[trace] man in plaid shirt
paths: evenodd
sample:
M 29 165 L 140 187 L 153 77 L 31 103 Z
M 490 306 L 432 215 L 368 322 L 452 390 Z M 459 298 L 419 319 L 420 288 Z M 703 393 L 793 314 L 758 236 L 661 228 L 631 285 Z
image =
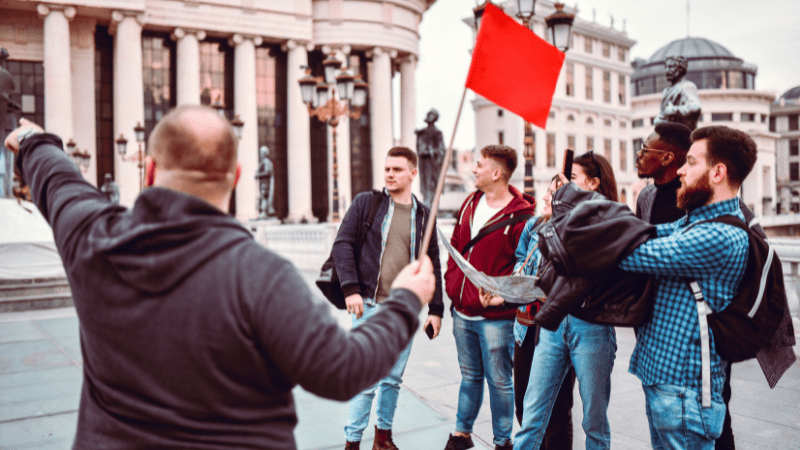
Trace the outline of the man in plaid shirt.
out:
M 721 397 L 727 363 L 714 351 L 714 335 L 710 336 L 711 407 L 704 408 L 701 404 L 701 349 L 700 328 L 695 300 L 686 284 L 685 278 L 695 278 L 712 310 L 716 312 L 727 307 L 735 294 L 746 265 L 749 244 L 747 233 L 736 227 L 703 221 L 727 214 L 743 219 L 736 193 L 756 162 L 756 144 L 746 133 L 721 126 L 699 128 L 692 133 L 692 144 L 685 164 L 677 171 L 682 185 L 677 194 L 677 206 L 687 211 L 687 215 L 675 222 L 658 225 L 657 236 L 639 247 L 621 263 L 620 267 L 627 271 L 658 275 L 652 320 L 638 330 L 637 343 L 631 358 L 629 371 L 641 379 L 646 398 L 646 408 L 651 434 L 651 442 L 654 449 L 713 449 L 715 440 L 721 433 L 726 408 Z

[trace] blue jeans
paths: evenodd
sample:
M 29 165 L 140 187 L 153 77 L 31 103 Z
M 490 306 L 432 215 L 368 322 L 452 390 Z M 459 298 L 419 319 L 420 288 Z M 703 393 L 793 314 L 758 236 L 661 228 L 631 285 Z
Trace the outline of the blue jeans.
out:
M 377 425 L 380 430 L 391 430 L 403 374 L 409 358 L 413 340 L 407 346 L 400 354 L 397 361 L 391 370 L 390 374 L 371 387 L 355 396 L 349 403 L 348 423 L 345 427 L 346 441 L 355 442 L 361 441 L 363 432 L 368 426 L 372 403 L 378 390 L 377 413 Z M 370 300 L 365 300 L 364 307 L 364 312 L 361 318 L 357 319 L 353 313 L 352 317 L 352 325 L 354 329 L 379 311 L 380 305 L 369 304 Z
M 682 386 L 662 384 L 651 386 L 643 386 L 646 399 L 646 412 L 649 424 L 651 437 L 651 445 L 654 450 L 681 449 L 713 450 L 715 446 L 715 441 L 721 434 L 726 411 L 726 407 L 724 403 L 713 401 L 711 407 L 705 409 L 701 405 L 701 397 L 700 393 Z
M 610 448 L 610 428 L 607 417 L 611 386 L 610 376 L 612 371 L 617 347 L 614 327 L 588 323 L 570 315 L 565 318 L 555 332 L 541 328 L 539 343 L 535 350 L 528 386 L 524 400 L 523 420 L 520 431 L 515 435 L 514 450 L 540 448 L 551 412 L 561 385 L 570 366 L 574 366 L 583 405 L 583 426 L 586 436 L 585 449 L 590 450 Z
M 513 424 L 514 404 L 512 369 L 513 365 L 513 320 L 488 320 L 472 321 L 461 318 L 458 314 L 453 314 L 453 332 L 455 339 L 462 380 L 460 386 L 455 431 L 472 434 L 474 424 L 483 401 L 484 379 L 488 382 L 494 439 L 496 446 L 510 443 Z

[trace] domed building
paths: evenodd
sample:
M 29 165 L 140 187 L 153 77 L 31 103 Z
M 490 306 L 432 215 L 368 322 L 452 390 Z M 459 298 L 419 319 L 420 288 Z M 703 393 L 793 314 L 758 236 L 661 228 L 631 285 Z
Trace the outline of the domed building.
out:
M 758 158 L 755 166 L 743 185 L 741 194 L 746 204 L 758 215 L 771 215 L 776 213 L 776 135 L 770 132 L 767 124 L 774 93 L 756 90 L 757 67 L 737 57 L 723 45 L 704 38 L 688 37 L 671 42 L 658 50 L 647 60 L 638 59 L 633 62 L 634 72 L 631 77 L 632 135 L 634 153 L 654 130 L 653 121 L 659 113 L 663 90 L 671 85 L 665 75 L 665 60 L 671 56 L 684 56 L 688 61 L 686 78 L 697 86 L 702 112 L 698 126 L 723 125 L 747 132 L 755 141 L 758 147 Z
M 777 209 L 778 213 L 800 213 L 800 129 L 798 125 L 798 119 L 800 115 L 800 85 L 788 90 L 772 104 L 769 122 L 769 129 L 780 136 L 777 142 L 777 180 L 778 200 Z

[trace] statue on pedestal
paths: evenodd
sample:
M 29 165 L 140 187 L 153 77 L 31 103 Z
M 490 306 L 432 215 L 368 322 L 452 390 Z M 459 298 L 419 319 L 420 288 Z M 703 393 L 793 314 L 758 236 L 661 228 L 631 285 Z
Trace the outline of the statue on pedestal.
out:
M 417 140 L 417 151 L 419 159 L 419 168 L 421 188 L 424 203 L 430 207 L 434 197 L 437 181 L 441 170 L 446 149 L 444 144 L 442 132 L 433 125 L 439 119 L 439 114 L 436 109 L 432 109 L 427 113 L 425 121 L 429 126 L 416 130 Z
M 259 150 L 259 163 L 258 170 L 255 177 L 259 182 L 259 198 L 257 204 L 257 208 L 259 212 L 258 220 L 263 220 L 275 216 L 275 212 L 273 200 L 274 190 L 274 173 L 273 164 L 269 156 L 269 150 L 267 146 L 261 146 Z
M 120 193 L 118 185 L 114 182 L 110 173 L 105 173 L 104 183 L 100 189 L 103 194 L 107 196 L 110 201 L 115 204 L 119 204 L 120 200 Z
M 659 114 L 654 121 L 654 125 L 664 122 L 675 122 L 684 124 L 692 130 L 696 129 L 701 113 L 701 108 L 697 88 L 694 83 L 685 79 L 688 65 L 688 61 L 683 56 L 671 57 L 665 59 L 666 77 L 673 85 L 664 90 Z

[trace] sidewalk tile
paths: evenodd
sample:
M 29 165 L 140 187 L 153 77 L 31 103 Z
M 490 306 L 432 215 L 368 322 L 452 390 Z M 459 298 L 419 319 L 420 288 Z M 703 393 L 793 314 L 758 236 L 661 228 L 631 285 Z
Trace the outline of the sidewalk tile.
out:
M 0 323 L 0 343 L 7 343 L 34 340 L 39 340 L 47 338 L 46 334 L 29 321 L 20 321 L 16 322 L 12 322 Z

